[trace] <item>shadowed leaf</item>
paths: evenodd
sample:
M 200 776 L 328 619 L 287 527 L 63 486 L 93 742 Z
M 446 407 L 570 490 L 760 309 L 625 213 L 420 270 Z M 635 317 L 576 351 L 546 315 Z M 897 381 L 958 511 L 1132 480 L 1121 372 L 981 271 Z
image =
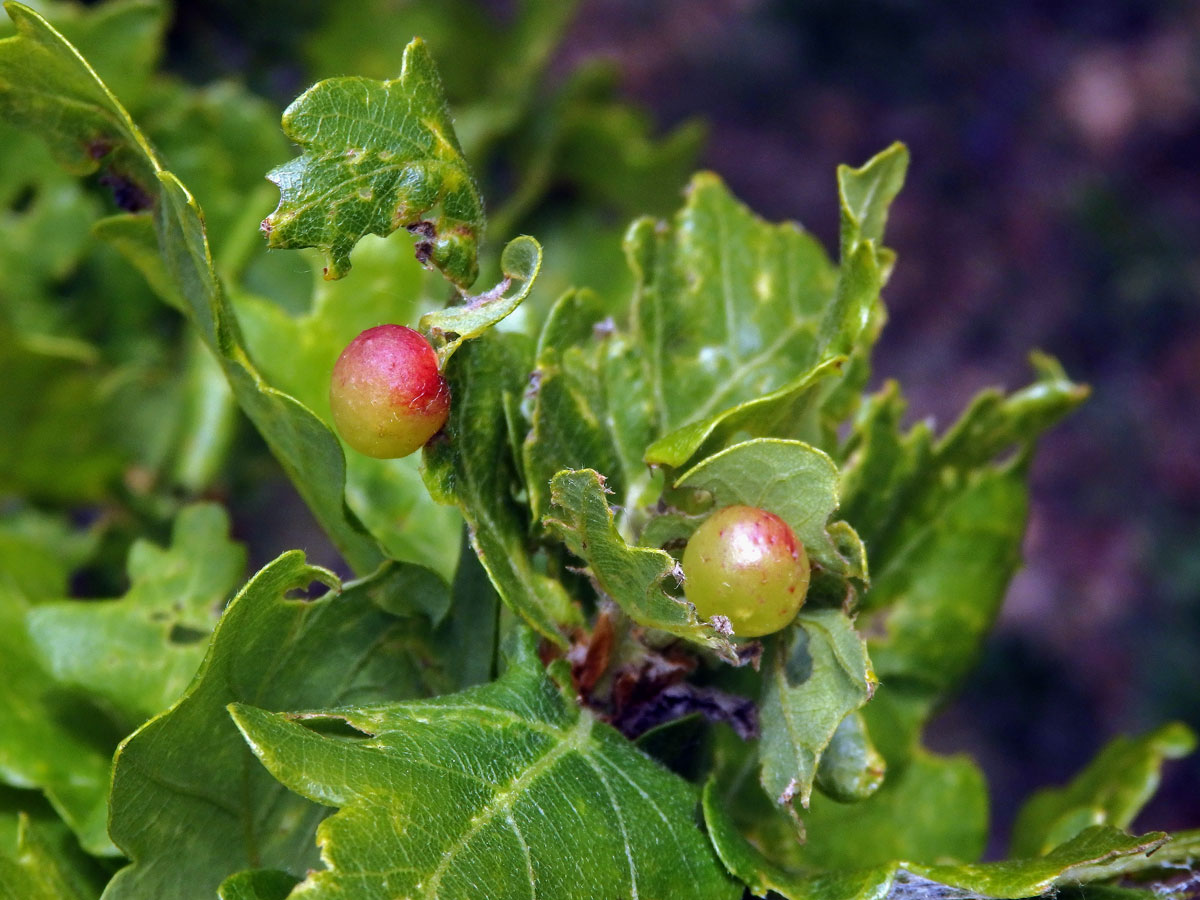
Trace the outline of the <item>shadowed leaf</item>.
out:
M 220 621 L 200 672 L 182 699 L 123 741 L 113 765 L 111 835 L 133 862 L 118 872 L 105 893 L 109 900 L 146 897 L 211 898 L 224 878 L 250 866 L 274 867 L 299 875 L 317 862 L 311 835 L 325 811 L 287 792 L 253 761 L 224 709 L 231 702 L 251 702 L 270 709 L 423 696 L 444 688 L 427 643 L 427 629 L 418 618 L 396 618 L 380 607 L 417 609 L 445 604 L 413 594 L 437 588 L 441 582 L 415 567 L 391 563 L 369 578 L 340 587 L 331 572 L 307 565 L 302 552 L 291 550 L 258 572 L 233 600 Z M 290 599 L 289 592 L 305 589 L 314 580 L 334 588 L 319 600 Z M 388 594 L 386 605 L 374 599 L 381 591 Z

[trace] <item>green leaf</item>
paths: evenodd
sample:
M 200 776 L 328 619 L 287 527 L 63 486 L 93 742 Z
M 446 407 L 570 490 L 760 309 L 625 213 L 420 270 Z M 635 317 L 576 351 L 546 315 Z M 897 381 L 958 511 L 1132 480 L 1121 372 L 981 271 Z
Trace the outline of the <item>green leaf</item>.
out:
M 511 496 L 512 485 L 518 483 L 505 420 L 505 397 L 521 394 L 530 368 L 527 346 L 518 336 L 494 332 L 464 346 L 451 360 L 445 372 L 453 399 L 449 419 L 443 431 L 426 445 L 423 452 L 425 482 L 436 501 L 458 505 L 469 527 L 471 543 L 502 600 L 545 638 L 566 647 L 562 630 L 582 622 L 578 609 L 571 605 L 561 583 L 538 572 L 527 542 L 529 525 L 522 507 Z
M 400 78 L 382 82 L 360 77 L 332 78 L 311 87 L 288 107 L 283 116 L 284 133 L 304 149 L 303 155 L 273 170 L 268 177 L 281 188 L 280 206 L 262 223 L 271 248 L 317 247 L 326 254 L 329 278 L 341 278 L 350 268 L 350 251 L 359 238 L 369 233 L 385 237 L 402 226 L 419 235 L 417 258 L 434 266 L 459 287 L 468 288 L 477 276 L 477 243 L 484 224 L 482 200 L 458 144 L 435 65 L 423 43 L 415 38 L 404 50 Z
M 535 238 L 523 235 L 512 240 L 505 246 L 500 262 L 503 279 L 494 289 L 476 297 L 467 297 L 464 304 L 424 315 L 419 322 L 420 330 L 432 334 L 438 351 L 439 367 L 443 367 L 462 341 L 478 337 L 514 311 L 527 297 L 540 270 L 542 259 L 542 248 Z M 518 290 L 508 293 L 515 281 Z
M 157 163 L 154 153 L 124 109 L 83 58 L 54 28 L 29 8 L 17 2 L 5 2 L 5 9 L 16 26 L 17 35 L 0 41 L 0 117 L 40 132 L 58 161 L 74 174 L 90 174 L 103 166 L 115 189 L 124 191 L 125 208 L 147 208 L 152 201 Z
M 711 453 L 743 430 L 753 436 L 798 438 L 832 447 L 833 427 L 854 401 L 834 400 L 839 382 L 856 391 L 866 377 L 866 355 L 883 319 L 878 299 L 892 255 L 878 246 L 888 206 L 903 182 L 908 152 L 897 144 L 857 170 L 838 170 L 844 224 L 840 270 L 832 265 L 817 242 L 793 224 L 768 225 L 736 202 L 712 174 L 694 177 L 685 206 L 667 229 L 643 219 L 631 226 L 626 239 L 627 256 L 637 278 L 634 319 L 659 414 L 659 439 L 647 452 L 646 461 L 681 466 L 704 449 Z
M 604 348 L 594 329 L 606 317 L 602 300 L 593 292 L 570 290 L 555 303 L 542 328 L 537 347 L 536 364 L 530 390 L 533 397 L 530 428 L 521 450 L 531 509 L 539 520 L 549 511 L 551 480 L 558 471 L 571 468 L 592 468 L 617 481 L 624 475 L 605 413 L 607 406 L 603 374 Z
M 218 894 L 221 900 L 285 900 L 301 879 L 279 870 L 262 869 L 244 871 L 232 875 L 221 883 Z
M 316 285 L 311 309 L 300 316 L 291 315 L 272 300 L 240 292 L 232 296 L 247 350 L 268 382 L 291 395 L 318 416 L 327 427 L 333 427 L 328 398 L 331 373 L 339 354 L 361 331 L 384 322 L 413 323 L 420 304 L 429 295 L 431 276 L 405 260 L 401 245 L 372 236 L 358 244 L 354 278 L 327 282 L 314 273 Z M 458 535 L 463 521 L 456 511 L 431 502 L 421 480 L 417 455 L 397 460 L 376 460 L 352 451 L 346 452 L 346 503 L 393 558 L 431 566 L 449 582 L 457 564 Z
M 756 896 L 765 897 L 769 889 L 790 900 L 881 900 L 893 892 L 916 896 L 945 896 L 956 888 L 984 898 L 1021 898 L 1056 893 L 1059 889 L 1153 866 L 1153 857 L 1146 856 L 1164 845 L 1167 838 L 1159 832 L 1135 838 L 1111 828 L 1095 827 L 1043 857 L 982 864 L 925 864 L 899 859 L 875 865 L 850 861 L 846 868 L 794 872 L 781 868 L 743 837 L 718 800 L 714 782 L 706 784 L 703 799 L 706 826 L 717 851 L 729 871 L 745 882 Z M 863 832 L 859 837 L 865 847 L 873 835 Z
M 100 893 L 97 875 L 89 860 L 75 849 L 64 844 L 63 839 L 22 812 L 18 818 L 17 842 L 12 855 L 0 849 L 0 900 L 94 900 Z
M 144 897 L 211 898 L 224 877 L 252 866 L 275 867 L 298 875 L 317 862 L 311 835 L 325 811 L 290 794 L 255 764 L 224 709 L 231 702 L 249 702 L 270 710 L 420 696 L 442 688 L 420 619 L 399 619 L 381 610 L 404 602 L 416 609 L 440 604 L 413 594 L 441 584 L 427 572 L 391 562 L 373 576 L 340 588 L 331 572 L 307 565 L 301 551 L 285 553 L 254 576 L 230 604 L 217 627 L 203 665 L 188 691 L 172 708 L 149 722 L 122 743 L 113 766 L 110 828 L 113 839 L 133 861 L 116 875 L 106 892 L 107 899 Z M 316 580 L 335 589 L 314 602 L 290 597 Z
M 895 865 L 886 864 L 872 868 L 804 875 L 789 872 L 771 861 L 738 831 L 737 826 L 718 799 L 715 782 L 711 780 L 705 784 L 702 799 L 705 825 L 719 857 L 730 873 L 746 884 L 755 897 L 767 897 L 770 890 L 790 900 L 884 900 L 889 894 L 895 875 Z
M 870 618 L 875 636 L 871 643 L 872 656 L 883 684 L 914 683 L 925 690 L 931 701 L 956 685 L 972 665 L 981 640 L 989 631 L 1010 580 L 1020 563 L 1020 548 L 1028 507 L 1025 466 L 982 472 L 949 500 L 936 519 L 926 523 L 903 552 L 881 570 L 876 569 L 867 603 L 888 603 Z
M 229 594 L 242 579 L 246 561 L 244 548 L 229 541 L 229 520 L 223 509 L 212 504 L 186 507 L 175 521 L 171 546 L 165 549 L 146 541 L 135 542 L 129 554 L 128 571 L 131 587 L 121 600 L 48 602 L 31 610 L 26 618 L 30 639 L 46 671 L 64 688 L 92 697 L 114 713 L 127 733 L 172 703 L 187 686 L 204 656 L 207 639 Z
M 846 613 L 836 609 L 801 610 L 793 625 L 772 639 L 771 655 L 765 666 L 763 699 L 760 705 L 762 784 L 768 795 L 781 804 L 789 804 L 795 796 L 808 808 L 819 761 L 844 718 L 867 702 L 874 690 L 875 680 L 864 643 Z
M 585 317 L 601 322 L 604 309 L 597 301 L 570 294 L 553 311 L 540 344 L 538 374 L 526 459 L 534 512 L 544 509 L 544 484 L 558 469 L 594 468 L 608 476 L 637 532 L 642 525 L 639 507 L 654 502 L 640 460 L 679 467 L 698 455 L 710 454 L 745 434 L 822 440 L 829 430 L 821 408 L 865 324 L 860 319 L 875 309 L 881 277 L 873 248 L 864 244 L 838 273 L 815 241 L 792 224 L 776 226 L 762 222 L 734 200 L 713 175 L 695 178 L 685 207 L 668 228 L 643 219 L 628 229 L 626 255 L 636 278 L 633 342 L 614 334 L 603 349 L 579 327 Z M 830 544 L 829 562 L 837 557 Z
M 843 260 L 862 242 L 869 241 L 879 245 L 882 239 L 889 207 L 903 185 L 909 161 L 908 150 L 902 143 L 896 143 L 857 169 L 841 164 L 837 170 L 840 205 L 840 233 L 841 253 Z
M 827 795 L 842 802 L 856 802 L 867 798 L 877 790 L 883 781 L 886 770 L 886 761 L 873 744 L 864 718 L 860 712 L 856 711 L 847 715 L 838 726 L 820 758 L 816 775 L 816 784 Z
M 642 360 L 658 412 L 661 434 L 783 387 L 821 360 L 817 334 L 835 290 L 837 274 L 819 243 L 793 223 L 774 225 L 762 221 L 734 199 L 714 174 L 700 174 L 689 185 L 686 205 L 665 229 L 646 219 L 635 222 L 626 236 L 626 252 L 638 282 L 635 294 L 634 323 L 643 352 Z
M 840 373 L 845 363 L 845 357 L 831 357 L 813 367 L 776 391 L 728 408 L 709 417 L 684 426 L 664 436 L 649 446 L 645 453 L 645 463 L 680 467 L 698 454 L 709 456 L 728 444 L 739 434 L 785 436 L 798 432 L 796 425 L 807 425 L 815 400 L 819 398 L 818 388 L 824 379 Z
M 497 900 L 535 895 L 562 899 L 612 896 L 736 898 L 742 889 L 726 877 L 708 842 L 693 822 L 697 796 L 689 785 L 640 753 L 625 738 L 564 696 L 543 672 L 528 632 L 504 676 L 495 683 L 431 701 L 277 715 L 241 704 L 230 711 L 264 765 L 285 784 L 312 800 L 341 808 L 318 829 L 326 869 L 311 874 L 300 890 L 312 897 L 379 896 L 478 897 L 480 884 Z M 323 735 L 305 726 L 340 722 L 361 733 L 353 739 Z
M 1038 435 L 1076 407 L 1088 394 L 1087 388 L 1071 382 L 1053 359 L 1036 354 L 1033 359 L 1038 377 L 1031 386 L 1007 396 L 995 389 L 982 392 L 944 437 L 935 442 L 927 424 L 921 422 L 904 435 L 899 428 L 906 406 L 894 382 L 869 399 L 860 416 L 847 447 L 847 459 L 843 474 L 843 513 L 871 548 L 872 565 L 877 573 L 887 569 L 897 554 L 938 517 L 942 509 L 969 485 L 975 474 L 993 467 L 997 458 L 1009 451 L 1029 451 Z M 878 595 L 867 602 L 869 606 L 884 599 Z
M 828 529 L 828 519 L 839 506 L 839 473 L 836 465 L 825 453 L 803 442 L 768 438 L 760 438 L 739 443 L 708 458 L 679 477 L 675 487 L 706 491 L 712 495 L 714 509 L 739 504 L 766 509 L 786 521 L 812 558 L 828 571 L 863 579 L 866 575 L 854 558 L 843 556 Z
M 908 150 L 898 142 L 877 155 L 858 170 L 840 165 L 838 172 L 840 211 L 840 250 L 841 268 L 836 295 L 821 326 L 821 341 L 827 353 L 841 353 L 848 356 L 844 374 L 836 384 L 826 386 L 818 425 L 822 426 L 822 443 L 832 449 L 836 441 L 836 426 L 857 410 L 870 373 L 870 356 L 886 317 L 877 297 L 888 279 L 895 260 L 895 253 L 881 244 L 888 209 L 903 183 L 908 163 Z
M 78 531 L 71 528 L 66 518 L 43 513 L 32 508 L 12 510 L 0 519 L 0 585 L 33 602 L 62 597 L 67 594 L 69 577 L 95 550 L 99 538 L 96 530 Z
M 944 884 L 976 891 L 993 898 L 1026 898 L 1048 893 L 1057 885 L 1106 879 L 1122 873 L 1155 865 L 1146 857 L 1167 842 L 1168 837 L 1160 832 L 1134 837 L 1110 826 L 1094 826 L 1041 857 L 971 865 L 908 865 L 911 871 Z
M 25 620 L 28 606 L 24 598 L 0 586 L 0 780 L 17 787 L 42 789 L 60 816 L 79 837 L 86 850 L 97 855 L 113 855 L 116 851 L 105 830 L 110 755 L 119 735 L 95 708 L 60 688 L 43 668 L 27 635 Z
M 856 527 L 871 552 L 872 584 L 863 599 L 862 628 L 875 635 L 869 645 L 883 688 L 875 703 L 891 704 L 890 695 L 903 706 L 889 757 L 914 741 L 922 723 L 934 706 L 966 674 L 995 618 L 1009 582 L 1020 561 L 1020 548 L 1028 508 L 1027 465 L 1037 435 L 1084 399 L 1087 390 L 1070 382 L 1052 359 L 1034 357 L 1039 377 L 1032 386 L 1007 397 L 997 391 L 983 392 L 944 437 L 935 442 L 927 425 L 919 424 L 904 434 L 899 429 L 905 406 L 894 384 L 887 387 L 865 405 L 847 447 L 842 483 L 842 515 Z
M 555 531 L 573 553 L 585 561 L 599 588 L 610 597 L 637 623 L 673 634 L 711 650 L 730 662 L 738 662 L 736 650 L 711 624 L 699 621 L 693 606 L 684 599 L 671 597 L 662 588 L 668 578 L 679 580 L 678 564 L 670 555 L 660 550 L 628 545 L 617 531 L 605 494 L 606 490 L 602 475 L 592 470 L 567 470 L 556 474 L 551 484 L 552 515 L 544 523 Z
M 1197 744 L 1195 734 L 1182 723 L 1171 723 L 1136 738 L 1118 737 L 1108 744 L 1085 769 L 1066 786 L 1041 790 L 1028 800 L 1022 808 L 1015 824 L 1011 851 L 1014 856 L 1037 856 L 1072 838 L 1086 827 L 1104 824 L 1124 829 L 1128 827 L 1159 786 L 1162 763 L 1191 753 Z

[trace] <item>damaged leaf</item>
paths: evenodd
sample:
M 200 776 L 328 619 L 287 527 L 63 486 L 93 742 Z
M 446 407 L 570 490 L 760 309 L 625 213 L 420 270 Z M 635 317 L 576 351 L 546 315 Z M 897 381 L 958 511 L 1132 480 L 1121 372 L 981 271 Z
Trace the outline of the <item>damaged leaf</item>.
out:
M 452 283 L 465 290 L 478 274 L 477 246 L 484 224 L 482 200 L 456 138 L 437 68 L 420 38 L 405 47 L 399 78 L 383 82 L 361 77 L 341 77 L 319 82 L 294 101 L 283 114 L 283 131 L 305 151 L 301 156 L 271 171 L 268 178 L 280 187 L 280 205 L 261 225 L 272 248 L 316 247 L 325 253 L 328 279 L 340 278 L 350 270 L 350 250 L 366 233 L 385 237 L 402 227 L 417 236 L 416 258 L 440 270 Z

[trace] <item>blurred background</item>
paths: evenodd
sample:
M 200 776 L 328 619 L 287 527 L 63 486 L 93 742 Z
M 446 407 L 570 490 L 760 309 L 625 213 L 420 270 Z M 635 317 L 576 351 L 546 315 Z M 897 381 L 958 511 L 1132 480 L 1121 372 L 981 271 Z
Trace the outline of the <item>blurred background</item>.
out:
M 968 749 L 980 759 L 992 786 L 995 823 L 1003 835 L 1017 798 L 1077 771 L 1108 736 L 1176 717 L 1200 725 L 1200 4 L 1185 2 L 1022 0 L 1001 4 L 890 0 L 798 3 L 739 0 L 658 4 L 597 0 L 584 5 L 563 63 L 597 54 L 620 61 L 623 90 L 652 109 L 664 128 L 693 115 L 710 123 L 703 163 L 721 173 L 739 196 L 767 218 L 794 218 L 835 246 L 837 209 L 830 173 L 838 162 L 860 163 L 896 138 L 909 145 L 913 162 L 887 231 L 900 260 L 885 295 L 890 315 L 875 361 L 876 378 L 898 377 L 910 398 L 910 414 L 947 425 L 980 387 L 1023 384 L 1028 349 L 1037 346 L 1059 357 L 1073 377 L 1092 384 L 1092 399 L 1044 440 L 1037 459 L 1025 562 L 977 673 L 932 728 L 928 740 L 941 750 Z M 1171 764 L 1165 788 L 1140 822 L 1146 827 L 1182 827 L 1200 816 L 1200 766 Z
M 993 383 L 1017 388 L 1027 378 L 1026 353 L 1035 346 L 1060 357 L 1072 377 L 1092 384 L 1090 402 L 1046 437 L 1037 458 L 1025 562 L 976 674 L 928 734 L 933 747 L 976 754 L 990 779 L 997 832 L 1005 834 L 1018 800 L 1043 783 L 1067 780 L 1109 736 L 1174 718 L 1200 725 L 1200 4 L 1167 0 L 1018 0 L 1002 4 L 884 0 L 870 2 L 717 0 L 649 4 L 635 0 L 595 0 L 584 5 L 562 63 L 598 54 L 620 61 L 623 90 L 650 108 L 663 127 L 700 115 L 710 124 L 702 163 L 718 171 L 742 199 L 768 218 L 794 218 L 835 246 L 836 202 L 830 173 L 838 162 L 860 163 L 895 139 L 907 143 L 914 161 L 890 219 L 887 240 L 900 257 L 885 297 L 891 315 L 875 360 L 876 379 L 898 377 L 910 397 L 910 414 L 948 425 L 976 391 Z M 1162 792 L 1138 823 L 1146 827 L 1183 827 L 1200 819 L 1200 768 L 1194 760 L 1170 765 Z
M 1026 560 L 976 674 L 933 726 L 929 740 L 937 750 L 966 750 L 978 757 L 992 785 L 997 853 L 1020 800 L 1036 787 L 1069 779 L 1110 737 L 1178 718 L 1200 727 L 1200 5 L 1184 0 L 1015 0 L 1002 4 L 893 0 L 786 2 L 782 0 L 583 0 L 571 18 L 568 4 L 544 4 L 554 28 L 528 28 L 516 4 L 382 0 L 350 4 L 217 1 L 179 4 L 168 29 L 164 67 L 193 84 L 237 77 L 278 110 L 315 79 L 338 74 L 395 75 L 403 45 L 414 32 L 426 37 L 444 73 L 467 153 L 481 168 L 496 239 L 526 229 L 546 240 L 549 265 L 541 296 L 572 279 L 619 292 L 626 283 L 618 242 L 623 225 L 637 212 L 668 215 L 693 164 L 716 170 L 745 202 L 768 219 L 796 219 L 831 247 L 836 246 L 836 164 L 860 164 L 896 139 L 913 153 L 907 185 L 893 208 L 887 240 L 900 257 L 885 297 L 891 315 L 875 362 L 876 381 L 897 377 L 910 397 L 910 416 L 948 425 L 980 387 L 1024 385 L 1030 348 L 1058 355 L 1073 378 L 1092 384 L 1092 400 L 1044 440 L 1037 458 Z M 334 561 L 290 487 L 265 468 L 224 487 L 256 565 L 288 547 L 305 545 L 321 563 Z M 1200 763 L 1170 763 L 1163 791 L 1137 823 L 1147 830 L 1200 823 Z M 538 164 L 532 148 L 549 145 L 538 110 L 568 101 L 596 113 L 573 131 L 552 134 L 557 157 Z M 619 195 L 588 174 L 597 154 L 626 166 L 627 189 Z M 526 92 L 524 106 L 487 105 L 488 91 Z M 567 213 L 581 197 L 602 209 L 590 220 Z M 498 57 L 524 61 L 493 75 Z

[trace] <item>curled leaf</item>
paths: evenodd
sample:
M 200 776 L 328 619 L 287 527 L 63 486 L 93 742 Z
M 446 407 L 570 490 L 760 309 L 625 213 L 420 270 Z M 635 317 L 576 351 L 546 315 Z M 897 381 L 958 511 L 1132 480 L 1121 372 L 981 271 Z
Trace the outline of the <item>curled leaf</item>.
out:
M 513 312 L 529 294 L 542 264 L 542 248 L 538 241 L 522 234 L 507 244 L 501 256 L 502 281 L 491 290 L 477 296 L 468 296 L 464 304 L 427 314 L 420 319 L 419 329 L 432 335 L 442 367 L 463 341 L 477 337 Z

